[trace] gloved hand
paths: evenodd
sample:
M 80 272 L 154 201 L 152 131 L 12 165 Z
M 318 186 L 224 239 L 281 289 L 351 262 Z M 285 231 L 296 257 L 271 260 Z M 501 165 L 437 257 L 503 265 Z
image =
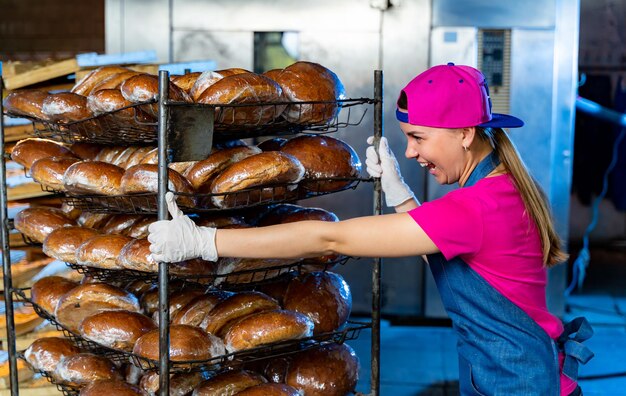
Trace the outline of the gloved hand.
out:
M 172 263 L 194 258 L 200 257 L 205 260 L 216 261 L 218 258 L 215 242 L 216 228 L 197 226 L 188 216 L 183 214 L 176 204 L 175 198 L 173 192 L 167 192 L 165 197 L 170 215 L 172 216 L 172 220 L 163 220 L 152 223 L 148 229 L 151 255 L 155 261 Z
M 379 145 L 379 151 L 377 155 L 375 148 L 372 144 L 374 143 L 374 136 L 369 136 L 366 142 L 371 145 L 366 149 L 366 164 L 369 175 L 376 178 L 381 178 L 381 183 L 382 189 L 385 194 L 385 200 L 388 207 L 395 207 L 405 202 L 410 199 L 416 200 L 414 194 L 409 187 L 404 181 L 401 175 L 398 163 L 393 153 L 389 147 L 386 137 L 381 137 Z

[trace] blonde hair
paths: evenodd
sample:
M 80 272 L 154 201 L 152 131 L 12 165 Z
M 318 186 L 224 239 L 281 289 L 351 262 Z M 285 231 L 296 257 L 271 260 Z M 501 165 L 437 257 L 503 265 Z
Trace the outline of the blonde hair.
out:
M 490 142 L 508 173 L 512 175 L 515 185 L 521 196 L 528 214 L 535 224 L 540 235 L 543 253 L 544 266 L 551 267 L 567 260 L 568 256 L 561 248 L 561 241 L 555 230 L 553 220 L 545 194 L 535 179 L 530 175 L 517 150 L 502 128 L 486 128 L 476 127 L 477 136 Z

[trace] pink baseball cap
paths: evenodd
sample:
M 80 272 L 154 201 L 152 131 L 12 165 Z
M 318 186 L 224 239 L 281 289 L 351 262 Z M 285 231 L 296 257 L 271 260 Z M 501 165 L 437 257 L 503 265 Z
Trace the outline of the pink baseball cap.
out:
M 513 116 L 502 114 L 495 114 L 490 111 L 492 106 L 486 81 L 483 74 L 471 66 L 449 64 L 435 66 L 420 74 L 410 81 L 402 91 L 407 95 L 407 113 L 396 109 L 396 116 L 399 121 L 416 125 L 440 128 L 461 128 L 475 126 L 501 128 L 514 128 L 523 126 L 524 122 L 520 119 Z

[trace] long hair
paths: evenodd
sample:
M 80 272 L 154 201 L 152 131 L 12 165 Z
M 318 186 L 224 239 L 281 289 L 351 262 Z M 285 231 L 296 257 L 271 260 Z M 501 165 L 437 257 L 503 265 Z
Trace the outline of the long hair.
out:
M 555 230 L 553 220 L 546 196 L 537 182 L 529 173 L 516 148 L 503 129 L 499 128 L 487 128 L 475 127 L 480 138 L 491 142 L 501 162 L 509 174 L 513 176 L 514 183 L 522 198 L 527 213 L 534 222 L 540 235 L 543 254 L 543 262 L 546 267 L 551 267 L 567 260 L 568 256 L 561 248 L 561 241 Z

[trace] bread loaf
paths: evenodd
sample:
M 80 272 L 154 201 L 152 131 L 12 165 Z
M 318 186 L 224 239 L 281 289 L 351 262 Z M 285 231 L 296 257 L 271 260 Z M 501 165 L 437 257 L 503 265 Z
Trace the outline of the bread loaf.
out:
M 120 188 L 122 178 L 124 174 L 124 169 L 115 165 L 103 162 L 95 161 L 85 161 L 75 163 L 68 168 L 63 178 L 64 187 L 68 193 L 78 195 L 87 195 L 91 194 L 104 195 L 119 195 L 121 192 Z
M 124 175 L 121 179 L 120 187 L 123 194 L 156 193 L 158 189 L 158 165 L 146 164 L 140 164 L 127 169 Z M 178 193 L 185 193 L 189 194 L 193 193 L 193 188 L 185 178 L 176 171 L 168 169 L 168 190 Z M 194 196 L 177 195 L 177 203 L 182 206 L 191 207 L 195 207 Z
M 27 362 L 36 370 L 47 372 L 52 372 L 63 358 L 71 356 L 80 353 L 80 349 L 78 348 L 68 339 L 60 337 L 46 337 L 37 339 L 25 350 L 24 355 Z
M 271 279 L 294 269 L 288 266 L 294 265 L 302 260 L 297 258 L 291 259 L 268 259 L 246 258 L 220 258 L 217 263 L 217 275 L 224 275 L 216 279 L 216 284 L 224 283 L 235 284 L 242 284 L 261 281 Z
M 123 248 L 132 238 L 126 236 L 115 234 L 106 234 L 104 235 L 97 235 L 89 239 L 79 246 L 76 251 L 76 259 L 78 264 L 91 267 L 109 269 L 119 269 L 124 268 L 119 265 L 117 260 Z
M 92 382 L 99 380 L 122 380 L 121 374 L 112 362 L 107 358 L 90 353 L 81 353 L 63 358 L 55 370 L 53 376 L 58 380 L 70 386 L 81 388 Z
M 95 229 L 75 226 L 69 226 L 56 229 L 49 234 L 43 241 L 43 253 L 58 260 L 73 264 L 77 263 L 76 250 L 86 241 L 101 233 Z
M 341 82 L 334 72 L 316 63 L 299 61 L 285 68 L 282 72 L 272 74 L 273 78 L 282 89 L 285 97 L 294 102 L 321 101 L 329 103 L 307 104 L 294 104 L 287 107 L 282 116 L 290 122 L 305 124 L 316 124 L 325 123 L 331 120 L 338 114 L 340 107 L 336 104 L 337 100 L 345 99 L 345 90 Z
M 213 202 L 217 207 L 224 208 L 245 204 L 250 204 L 262 202 L 274 199 L 284 199 L 288 194 L 288 189 L 301 180 L 304 174 L 304 169 L 301 163 L 291 155 L 280 152 L 264 152 L 246 158 L 230 166 L 216 177 L 211 186 L 211 193 L 216 194 L 213 198 Z M 271 184 L 283 186 L 292 185 L 288 187 L 279 188 L 271 187 L 262 192 L 257 191 L 245 192 L 240 194 L 222 195 L 226 193 L 239 192 L 243 190 Z
M 233 370 L 231 371 L 223 372 L 199 384 L 194 390 L 193 396 L 234 395 L 250 387 L 257 385 L 266 383 L 267 381 L 264 377 L 257 373 L 247 370 Z
M 135 120 L 144 123 L 151 123 L 156 121 L 155 117 L 149 115 L 137 107 L 128 107 L 133 105 L 133 103 L 125 99 L 119 89 L 104 89 L 91 93 L 87 99 L 87 107 L 96 115 L 108 113 L 113 117 L 117 125 L 123 125 L 127 126 L 132 125 Z
M 206 193 L 210 192 L 210 186 L 212 181 L 216 176 L 230 165 L 253 155 L 261 153 L 261 150 L 253 146 L 241 146 L 214 151 L 204 160 L 199 161 L 194 165 L 188 169 L 185 175 L 195 190 L 201 193 Z
M 95 158 L 94 161 L 99 161 L 104 162 L 111 163 L 114 158 L 120 153 L 128 147 L 126 146 L 107 146 L 102 149 Z
M 52 121 L 62 123 L 67 123 L 84 120 L 93 117 L 94 115 L 89 109 L 87 105 L 87 98 L 84 96 L 68 92 L 61 92 L 59 93 L 49 94 L 44 100 L 42 104 L 42 112 Z
M 126 231 L 137 222 L 141 220 L 146 216 L 142 215 L 131 215 L 119 214 L 111 217 L 100 229 L 103 233 L 108 234 L 118 234 L 125 235 Z
M 112 157 L 110 163 L 125 169 L 126 168 L 126 164 L 131 156 L 139 149 L 139 146 L 129 146 L 123 150 L 119 151 L 116 155 Z
M 44 157 L 33 162 L 30 173 L 33 179 L 40 184 L 56 191 L 64 191 L 63 177 L 67 169 L 73 164 L 80 160 L 76 158 L 64 157 Z
M 14 227 L 27 237 L 36 242 L 42 243 L 51 232 L 59 228 L 71 226 L 76 226 L 75 222 L 64 215 L 60 209 L 45 207 L 30 207 L 18 212 L 14 219 Z
M 282 275 L 280 278 L 275 280 L 271 282 L 263 283 L 255 287 L 255 289 L 275 299 L 279 304 L 282 308 L 284 301 L 284 297 L 290 282 L 294 278 L 298 275 L 296 271 L 292 271 Z
M 77 221 L 77 220 L 82 212 L 82 210 L 73 205 L 75 204 L 67 201 L 63 201 L 62 205 L 61 206 L 61 212 L 68 218 L 72 220 Z
M 145 396 L 140 388 L 127 382 L 119 380 L 98 380 L 88 384 L 82 389 L 79 396 L 101 396 L 105 395 L 124 396 Z
M 287 139 L 283 138 L 270 138 L 272 139 L 265 140 L 257 145 L 257 147 L 263 151 L 279 151 L 282 147 L 287 141 Z
M 354 351 L 349 345 L 332 343 L 321 347 L 308 349 L 295 355 L 288 368 L 285 383 L 294 387 L 304 394 L 315 396 L 343 396 L 354 392 L 358 379 L 359 361 Z
M 88 96 L 96 85 L 101 81 L 111 75 L 123 72 L 130 70 L 124 67 L 114 66 L 102 66 L 92 71 L 75 84 L 71 91 L 72 92 L 84 96 Z
M 158 93 L 159 81 L 156 75 L 140 74 L 127 79 L 120 85 L 120 91 L 125 99 L 133 103 L 139 103 L 158 99 Z M 184 91 L 170 81 L 169 86 L 169 100 L 177 102 L 190 102 L 189 96 Z M 154 103 L 139 107 L 144 111 L 150 115 L 156 117 L 158 116 L 158 103 Z
M 208 87 L 212 85 L 219 80 L 225 77 L 237 74 L 248 73 L 251 71 L 239 68 L 231 68 L 227 69 L 215 71 L 206 71 L 202 73 L 196 79 L 193 85 L 189 91 L 190 96 L 194 102 L 197 102 L 200 96 Z
M 133 224 L 133 225 L 123 233 L 123 234 L 133 238 L 140 239 L 147 238 L 148 234 L 148 229 L 149 225 L 157 220 L 156 216 L 147 216 Z
M 172 318 L 171 324 L 181 324 L 195 326 L 199 326 L 210 311 L 219 303 L 227 298 L 232 294 L 222 291 L 214 291 L 199 296 L 195 298 L 176 311 Z
M 293 311 L 283 310 L 274 310 L 255 313 L 244 317 L 231 326 L 223 338 L 228 352 L 233 352 L 253 348 L 260 346 L 288 340 L 298 339 L 312 336 L 314 324 L 307 316 Z
M 345 324 L 351 312 L 352 304 L 352 298 L 350 288 L 343 278 L 338 274 L 330 272 L 314 272 L 305 274 L 291 280 L 284 298 L 284 308 L 301 313 L 309 317 L 315 324 L 314 333 L 317 334 L 336 330 Z
M 294 388 L 288 385 L 284 384 L 270 383 L 266 383 L 247 388 L 236 395 L 240 396 L 299 396 L 302 394 Z
M 172 318 L 177 315 L 178 311 L 196 298 L 205 294 L 204 289 L 200 288 L 190 288 L 186 287 L 184 288 L 170 293 L 169 305 L 169 309 L 170 317 Z M 228 295 L 232 294 L 229 292 L 224 292 Z
M 47 139 L 30 138 L 19 141 L 13 148 L 11 154 L 11 159 L 26 168 L 29 169 L 36 160 L 48 157 L 62 157 L 75 158 L 75 156 L 68 148 L 61 144 Z
M 192 372 L 188 373 L 178 373 L 170 376 L 169 387 L 169 396 L 188 396 L 192 392 L 195 387 L 208 377 L 208 373 L 198 372 Z M 155 396 L 159 394 L 159 374 L 155 372 L 151 372 L 144 375 L 141 379 L 139 385 L 142 390 L 149 396 Z
M 254 291 L 244 291 L 233 295 L 218 303 L 208 313 L 199 326 L 206 331 L 221 337 L 222 335 L 221 330 L 230 322 L 251 314 L 264 311 L 275 310 L 280 308 L 277 302 L 270 297 L 262 293 Z
M 140 312 L 139 302 L 135 296 L 128 292 L 117 287 L 103 283 L 89 283 L 80 285 L 71 290 L 60 299 L 56 308 L 55 315 L 59 322 L 72 331 L 76 332 L 82 320 L 87 317 L 99 312 L 111 310 L 117 310 L 122 309 L 136 312 Z
M 125 80 L 136 75 L 143 74 L 136 71 L 129 70 L 118 73 L 113 74 L 103 79 L 95 85 L 89 95 L 92 95 L 102 90 L 114 89 L 118 89 Z
M 222 340 L 212 335 L 208 334 L 196 327 L 184 325 L 170 325 L 170 346 L 169 351 L 171 360 L 175 362 L 180 362 L 196 360 L 205 360 L 224 354 L 224 346 Z M 159 356 L 159 330 L 155 329 L 145 334 L 138 339 L 133 349 L 133 353 L 151 360 L 158 360 Z
M 170 75 L 170 81 L 188 94 L 190 93 L 192 87 L 193 87 L 199 76 L 203 74 L 202 72 L 193 72 L 180 75 Z
M 157 149 L 150 146 L 143 146 L 133 153 L 128 159 L 124 167 L 127 169 L 135 165 L 140 164 L 144 157 L 153 152 L 157 154 Z
M 71 152 L 79 158 L 83 160 L 94 160 L 99 153 L 103 149 L 103 145 L 93 143 L 78 142 L 71 144 L 70 148 Z
M 112 348 L 125 351 L 132 351 L 135 343 L 139 337 L 157 327 L 153 320 L 146 316 L 137 312 L 121 310 L 108 311 L 100 312 L 85 318 L 81 323 L 79 327 L 80 334 L 87 339 L 94 341 L 99 344 Z
M 105 213 L 81 212 L 77 220 L 78 225 L 82 226 L 82 227 L 98 229 L 102 228 L 109 220 L 109 219 L 113 217 L 113 214 Z
M 283 101 L 282 90 L 276 82 L 262 75 L 254 73 L 242 73 L 225 77 L 210 85 L 197 99 L 198 103 L 219 105 L 220 104 L 257 104 Z M 280 116 L 285 107 L 284 105 L 270 105 L 260 106 L 229 107 L 218 108 L 215 115 L 217 123 L 233 125 L 260 125 L 265 124 Z
M 46 121 L 49 118 L 42 111 L 43 102 L 47 98 L 48 93 L 44 91 L 36 89 L 24 89 L 9 93 L 3 101 L 3 109 L 9 114 L 19 116 L 24 116 Z
M 300 161 L 306 170 L 302 185 L 306 189 L 316 192 L 327 192 L 339 190 L 350 184 L 350 180 L 341 180 L 317 182 L 316 179 L 333 178 L 352 178 L 357 177 L 361 169 L 361 163 L 357 154 L 349 145 L 342 141 L 328 136 L 311 136 L 303 135 L 290 140 L 281 148 L 282 152 L 292 155 Z

